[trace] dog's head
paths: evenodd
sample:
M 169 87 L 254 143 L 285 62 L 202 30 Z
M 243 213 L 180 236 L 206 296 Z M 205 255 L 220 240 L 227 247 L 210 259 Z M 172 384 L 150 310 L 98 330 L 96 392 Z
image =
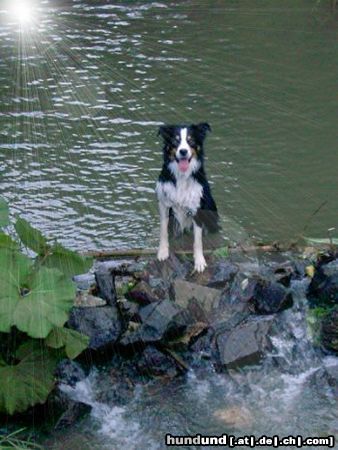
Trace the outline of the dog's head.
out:
M 161 135 L 164 141 L 164 161 L 169 164 L 171 169 L 177 174 L 188 174 L 197 171 L 201 165 L 203 158 L 203 143 L 208 131 L 212 131 L 208 123 L 198 123 L 200 124 L 182 125 L 164 125 L 159 128 L 159 135 Z

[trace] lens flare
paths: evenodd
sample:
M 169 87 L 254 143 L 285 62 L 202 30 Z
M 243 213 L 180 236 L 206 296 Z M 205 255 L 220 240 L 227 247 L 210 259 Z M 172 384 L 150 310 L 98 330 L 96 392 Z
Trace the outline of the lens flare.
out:
M 21 26 L 25 26 L 33 22 L 34 18 L 34 14 L 33 7 L 29 0 L 12 0 L 10 4 L 10 11 L 11 15 L 15 21 L 19 22 Z

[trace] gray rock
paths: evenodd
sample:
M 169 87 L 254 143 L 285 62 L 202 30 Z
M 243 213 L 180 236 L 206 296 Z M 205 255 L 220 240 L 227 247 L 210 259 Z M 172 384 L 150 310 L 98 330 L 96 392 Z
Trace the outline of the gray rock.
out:
M 243 311 L 249 309 L 258 314 L 270 314 L 278 312 L 292 306 L 293 302 L 292 296 L 288 290 L 281 284 L 266 277 L 258 275 L 250 275 L 246 278 L 245 274 L 239 273 L 236 277 L 231 287 L 229 294 L 229 303 L 236 306 Z
M 138 361 L 137 364 L 138 371 L 143 375 L 152 376 L 163 376 L 174 377 L 180 373 L 173 359 L 166 355 L 161 352 L 153 346 L 149 346 L 143 351 L 142 355 Z
M 127 345 L 139 343 L 166 341 L 177 338 L 182 335 L 192 320 L 189 314 L 181 308 L 168 300 L 164 300 L 159 302 L 148 305 L 140 309 L 139 313 L 141 321 L 140 327 L 135 331 L 127 334 L 121 339 L 120 343 L 123 345 Z
M 144 281 L 141 281 L 135 285 L 132 289 L 125 294 L 125 296 L 128 300 L 137 302 L 142 305 L 145 305 L 164 299 L 167 293 L 160 287 L 156 288 L 152 288 L 149 284 Z
M 122 332 L 122 324 L 120 314 L 116 306 L 105 306 L 103 307 L 96 307 L 80 308 L 74 307 L 71 311 L 68 323 L 69 327 L 90 337 L 89 348 L 90 349 L 96 350 L 109 344 L 113 344 L 117 342 Z
M 266 316 L 262 317 L 251 317 L 239 323 L 233 328 L 229 325 L 227 329 L 222 332 L 218 333 L 216 339 L 220 362 L 221 366 L 229 369 L 236 368 L 246 365 L 259 363 L 266 351 L 270 348 L 271 344 L 268 335 L 271 327 L 274 320 L 274 316 Z
M 90 405 L 80 402 L 76 402 L 69 399 L 67 408 L 62 414 L 59 418 L 54 428 L 56 430 L 61 430 L 69 427 L 75 424 L 77 420 L 81 418 L 85 415 L 90 413 L 91 409 L 92 409 Z
M 78 291 L 75 298 L 74 306 L 81 307 L 89 307 L 104 306 L 108 303 L 106 301 L 99 297 L 92 295 L 85 291 Z
M 211 275 L 207 284 L 209 287 L 218 288 L 223 288 L 232 282 L 239 269 L 237 265 L 227 261 L 218 261 L 211 269 Z
M 55 375 L 59 383 L 62 383 L 74 387 L 76 383 L 82 380 L 86 377 L 85 371 L 83 369 L 80 364 L 75 361 L 68 359 L 63 359 L 58 365 L 55 372 Z
M 95 285 L 95 275 L 92 273 L 85 273 L 87 274 L 82 274 L 74 276 L 73 279 L 77 286 L 77 289 L 82 290 L 88 290 L 93 286 Z
M 268 280 L 258 279 L 255 285 L 254 290 L 252 296 L 249 301 L 254 307 L 254 311 L 259 314 L 271 314 L 279 312 L 292 306 L 293 305 L 293 301 L 291 293 L 281 284 L 277 282 L 272 282 Z
M 219 305 L 222 292 L 220 290 L 200 285 L 179 279 L 176 279 L 173 283 L 172 295 L 176 304 L 186 309 L 191 309 L 198 306 L 205 317 L 209 315 L 215 308 L 216 310 Z M 201 320 L 204 318 L 200 317 L 195 320 Z
M 98 290 L 98 295 L 108 302 L 106 303 L 111 306 L 116 305 L 117 296 L 115 287 L 114 276 L 111 270 L 107 265 L 102 264 L 96 267 L 95 273 L 95 277 Z
M 335 307 L 325 315 L 322 321 L 321 328 L 320 336 L 323 347 L 327 350 L 334 352 L 338 354 L 338 307 Z
M 320 263 L 316 268 L 315 273 L 308 288 L 307 294 L 311 304 L 315 305 L 319 304 L 330 305 L 338 304 L 338 258 L 328 263 Z

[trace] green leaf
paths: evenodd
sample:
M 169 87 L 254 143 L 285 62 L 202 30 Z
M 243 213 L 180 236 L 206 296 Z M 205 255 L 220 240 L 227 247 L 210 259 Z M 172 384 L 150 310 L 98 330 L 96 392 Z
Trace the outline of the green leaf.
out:
M 74 330 L 66 328 L 55 327 L 50 333 L 45 340 L 46 344 L 52 348 L 56 349 L 64 347 L 67 355 L 70 359 L 74 359 L 84 350 L 88 347 L 89 341 L 89 337 Z
M 333 239 L 325 238 L 313 238 L 305 237 L 304 239 L 311 244 L 326 245 L 331 245 L 329 244 L 338 245 L 338 238 L 331 238 Z
M 18 253 L 9 252 L 5 249 L 0 249 L 0 332 L 9 332 L 11 327 L 15 326 L 20 330 L 35 338 L 45 338 L 54 326 L 63 326 L 68 317 L 68 313 L 74 302 L 75 290 L 73 283 L 63 275 L 60 271 L 43 267 L 38 270 L 34 269 L 32 261 L 27 257 Z
M 11 239 L 12 238 L 4 233 L 0 232 L 0 248 L 5 248 L 9 250 L 18 250 L 19 248 L 19 246 L 17 242 Z
M 8 205 L 5 199 L 1 197 L 0 198 L 0 227 L 3 227 L 9 225 L 9 210 Z
M 48 252 L 49 248 L 46 238 L 44 238 L 40 231 L 34 228 L 24 219 L 18 218 L 15 224 L 15 229 L 18 235 L 25 246 L 31 249 L 35 252 L 40 255 L 44 255 Z
M 57 361 L 46 354 L 45 357 L 30 354 L 16 365 L 10 365 L 0 366 L 0 411 L 11 414 L 24 411 L 28 408 L 38 403 L 44 403 L 54 386 L 54 373 Z
M 50 248 L 48 256 L 44 258 L 43 263 L 46 267 L 50 267 L 59 269 L 61 271 L 66 275 L 71 277 L 75 275 L 86 273 L 91 267 L 93 263 L 93 259 L 89 257 L 84 257 L 73 251 L 69 250 L 65 248 L 61 245 L 57 243 L 54 246 Z

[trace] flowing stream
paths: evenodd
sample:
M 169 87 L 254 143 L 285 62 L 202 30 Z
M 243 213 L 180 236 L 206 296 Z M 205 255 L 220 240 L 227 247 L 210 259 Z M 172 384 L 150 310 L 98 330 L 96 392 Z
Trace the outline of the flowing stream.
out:
M 264 435 L 319 437 L 338 434 L 338 394 L 329 373 L 338 371 L 338 358 L 322 354 L 312 344 L 305 316 L 307 304 L 304 294 L 304 282 L 295 282 L 293 286 L 295 302 L 293 307 L 278 315 L 276 329 L 272 338 L 272 349 L 260 366 L 248 367 L 239 372 L 217 373 L 210 366 L 196 364 L 196 369 L 189 371 L 187 375 L 167 383 L 154 381 L 137 388 L 134 398 L 122 406 L 109 402 L 97 401 L 100 395 L 98 379 L 105 377 L 110 384 L 109 367 L 105 370 L 93 370 L 86 379 L 78 383 L 75 388 L 64 387 L 69 396 L 93 406 L 91 414 L 68 433 L 61 432 L 48 444 L 54 449 L 88 448 L 127 449 L 164 449 L 165 434 L 218 436 L 224 433 L 238 436 L 253 435 L 257 437 Z M 308 446 L 307 448 L 328 448 L 324 446 Z M 286 448 L 293 449 L 294 445 Z

